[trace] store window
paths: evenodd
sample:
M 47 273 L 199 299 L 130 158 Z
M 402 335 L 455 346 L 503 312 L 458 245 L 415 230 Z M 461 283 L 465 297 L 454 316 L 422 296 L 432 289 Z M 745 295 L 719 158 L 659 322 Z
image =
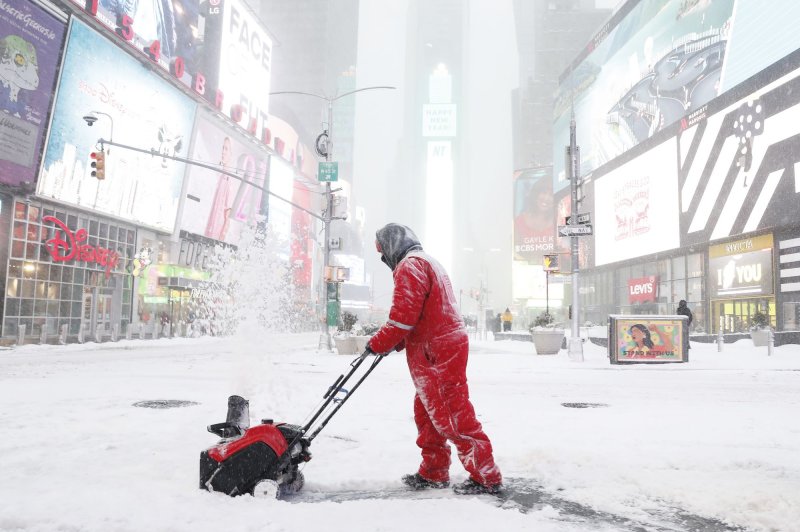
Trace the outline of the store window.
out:
M 130 321 L 132 284 L 124 269 L 132 256 L 130 241 L 135 239 L 135 229 L 122 229 L 115 224 L 88 216 L 58 210 L 36 203 L 16 201 L 14 206 L 11 252 L 8 262 L 3 325 L 3 336 L 15 336 L 21 325 L 26 325 L 26 334 L 38 334 L 44 327 L 48 334 L 59 334 L 61 325 L 67 325 L 70 334 L 77 334 L 81 323 L 81 308 L 86 290 L 99 287 L 108 291 L 120 287 L 121 293 L 120 325 L 124 327 Z M 51 223 L 41 220 L 46 216 L 54 216 L 63 222 L 74 234 L 79 228 L 88 229 L 87 244 L 101 246 L 119 254 L 119 262 L 113 274 L 106 276 L 106 267 L 98 262 L 82 260 L 53 261 L 45 242 L 55 236 L 55 230 Z

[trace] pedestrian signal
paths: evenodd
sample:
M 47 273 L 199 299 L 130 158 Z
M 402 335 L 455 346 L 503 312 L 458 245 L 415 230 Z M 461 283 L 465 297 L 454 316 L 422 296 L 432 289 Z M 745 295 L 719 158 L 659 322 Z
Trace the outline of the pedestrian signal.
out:
M 90 165 L 92 169 L 91 176 L 99 180 L 105 180 L 105 154 L 102 150 L 100 151 L 93 152 L 89 155 L 92 160 Z
M 559 271 L 558 255 L 544 255 L 543 260 L 543 267 L 544 271 Z

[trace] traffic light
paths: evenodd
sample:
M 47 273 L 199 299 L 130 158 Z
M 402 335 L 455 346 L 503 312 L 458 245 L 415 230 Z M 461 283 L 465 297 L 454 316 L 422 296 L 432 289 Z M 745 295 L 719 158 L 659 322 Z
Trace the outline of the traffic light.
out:
M 101 150 L 90 153 L 90 158 L 92 159 L 91 166 L 93 170 L 91 172 L 91 176 L 96 178 L 99 180 L 105 180 L 105 153 Z

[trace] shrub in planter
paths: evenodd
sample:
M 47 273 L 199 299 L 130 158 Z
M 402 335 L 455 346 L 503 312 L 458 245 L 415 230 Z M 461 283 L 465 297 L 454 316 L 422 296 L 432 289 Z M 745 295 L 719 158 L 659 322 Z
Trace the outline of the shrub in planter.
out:
M 769 316 L 759 310 L 751 316 L 751 330 L 758 329 L 763 329 L 768 327 L 770 323 L 769 320 Z
M 555 321 L 553 316 L 546 311 L 536 317 L 531 328 L 531 332 L 534 344 L 537 354 L 542 355 L 558 354 L 561 348 L 564 336 L 564 330 L 559 328 L 555 328 Z
M 769 316 L 759 310 L 751 316 L 751 323 L 750 334 L 752 341 L 753 339 L 754 346 L 766 346 L 768 345 L 770 330 L 770 325 Z

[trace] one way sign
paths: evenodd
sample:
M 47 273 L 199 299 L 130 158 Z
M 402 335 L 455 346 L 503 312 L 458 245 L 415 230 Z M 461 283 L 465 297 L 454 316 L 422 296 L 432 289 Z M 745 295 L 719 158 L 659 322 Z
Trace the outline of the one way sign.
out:
M 581 236 L 588 236 L 593 234 L 591 225 L 575 225 L 571 226 L 567 225 L 568 226 L 558 226 L 558 232 L 560 237 Z

